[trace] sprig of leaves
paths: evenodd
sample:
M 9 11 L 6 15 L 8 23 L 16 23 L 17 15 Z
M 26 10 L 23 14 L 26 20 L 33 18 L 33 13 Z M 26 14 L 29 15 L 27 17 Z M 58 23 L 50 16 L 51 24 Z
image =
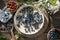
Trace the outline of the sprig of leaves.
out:
M 54 10 L 49 10 L 49 8 L 52 4 L 52 6 L 56 6 L 57 5 L 56 2 L 58 0 L 51 0 L 45 1 L 47 0 L 41 0 L 43 1 L 39 1 L 41 2 L 43 7 L 47 10 L 49 11 L 46 11 L 50 14 L 53 14 L 54 12 Z
M 19 36 L 18 40 L 25 40 L 23 36 L 19 33 L 17 32 L 19 31 L 14 30 L 14 34 Z
M 54 6 L 58 5 L 56 3 L 56 1 L 58 0 L 49 0 L 49 3 Z

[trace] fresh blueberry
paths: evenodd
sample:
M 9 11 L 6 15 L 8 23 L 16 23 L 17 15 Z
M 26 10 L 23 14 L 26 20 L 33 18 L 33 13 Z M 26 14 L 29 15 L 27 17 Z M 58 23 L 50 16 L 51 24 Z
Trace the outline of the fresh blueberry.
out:
M 22 16 L 18 15 L 16 19 L 19 21 L 22 19 Z
M 27 16 L 30 20 L 33 20 L 33 16 L 30 12 Z
M 12 28 L 14 26 L 11 24 L 7 24 L 7 28 L 8 30 Z

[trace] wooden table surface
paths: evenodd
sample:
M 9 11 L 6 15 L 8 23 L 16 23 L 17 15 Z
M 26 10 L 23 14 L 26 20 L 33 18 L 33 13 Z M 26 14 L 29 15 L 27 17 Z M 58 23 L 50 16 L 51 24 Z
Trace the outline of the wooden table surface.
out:
M 48 27 L 43 34 L 38 36 L 39 37 L 33 38 L 29 38 L 25 37 L 24 36 L 25 40 L 47 40 L 47 35 L 48 31 L 52 28 L 50 27 Z M 58 12 L 54 15 L 52 15 L 53 20 L 53 24 L 55 28 L 59 28 L 60 30 L 60 12 Z M 2 5 L 4 6 L 1 2 L 0 0 L 0 5 L 1 3 L 0 8 L 2 8 L 1 4 Z

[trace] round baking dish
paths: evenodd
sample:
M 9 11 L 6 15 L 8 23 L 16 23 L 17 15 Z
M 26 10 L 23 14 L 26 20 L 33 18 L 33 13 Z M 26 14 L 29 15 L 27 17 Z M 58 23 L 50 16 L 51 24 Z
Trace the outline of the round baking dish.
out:
M 15 25 L 15 28 L 19 33 L 21 33 L 23 36 L 25 36 L 25 37 L 30 37 L 31 38 L 31 37 L 37 37 L 39 34 L 42 34 L 47 28 L 49 23 L 48 15 L 47 12 L 45 10 L 44 11 L 42 9 L 39 9 L 40 8 L 34 7 L 33 5 L 24 5 L 18 9 L 14 17 L 14 25 Z M 29 7 L 33 8 L 33 13 L 32 14 L 34 14 L 34 12 L 37 12 L 37 14 L 39 14 L 39 17 L 41 15 L 42 18 L 42 23 L 39 23 L 39 25 L 37 27 L 40 27 L 36 29 L 33 28 L 34 29 L 32 33 L 31 29 L 30 29 L 30 32 L 25 32 L 26 30 L 24 31 L 25 27 L 24 27 L 25 25 L 22 23 L 22 26 L 21 26 L 21 23 L 19 24 L 20 26 L 19 27 L 16 25 L 20 22 L 17 21 L 17 19 L 16 19 L 18 15 L 22 15 L 22 12 L 21 11 L 22 9 Z M 26 16 L 24 16 L 24 18 L 23 17 L 21 21 L 19 20 L 21 22 Z M 24 14 L 27 11 L 25 10 Z M 32 21 L 32 23 L 34 22 Z M 27 24 L 29 24 L 28 22 Z M 40 19 L 40 18 L 37 18 Z M 19 12 L 21 12 L 19 13 Z M 30 27 L 32 27 L 30 26 Z M 27 10 L 28 11 L 28 10 Z M 24 15 L 25 15 L 25 14 Z M 27 15 L 27 14 L 26 14 Z M 30 15 L 30 14 L 29 14 Z M 29 18 L 28 18 L 29 19 Z M 37 20 L 37 19 L 36 19 Z M 29 20 L 28 21 L 29 21 Z M 39 22 L 39 21 L 38 22 Z M 40 21 L 41 22 L 41 21 Z M 31 23 L 31 22 L 30 22 Z M 25 23 L 26 24 L 26 23 Z M 32 24 L 31 24 L 32 25 Z M 34 27 L 35 27 L 35 26 Z

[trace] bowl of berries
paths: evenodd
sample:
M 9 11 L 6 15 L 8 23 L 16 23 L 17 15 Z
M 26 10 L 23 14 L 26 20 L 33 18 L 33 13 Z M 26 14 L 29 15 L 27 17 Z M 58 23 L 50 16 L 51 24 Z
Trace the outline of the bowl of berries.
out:
M 18 7 L 18 3 L 15 1 L 9 1 L 7 4 L 7 9 L 11 12 L 15 12 Z
M 53 28 L 48 32 L 47 36 L 48 40 L 60 40 L 60 29 Z
M 14 17 L 14 25 L 16 30 L 21 34 L 26 37 L 31 37 L 29 38 L 33 37 L 37 37 L 40 33 L 41 34 L 45 31 L 47 27 L 49 22 L 47 21 L 49 21 L 47 16 L 46 15 L 44 11 L 43 13 L 41 9 L 40 11 L 40 9 L 35 7 L 36 6 L 30 5 L 24 5 L 20 7 L 17 11 Z

